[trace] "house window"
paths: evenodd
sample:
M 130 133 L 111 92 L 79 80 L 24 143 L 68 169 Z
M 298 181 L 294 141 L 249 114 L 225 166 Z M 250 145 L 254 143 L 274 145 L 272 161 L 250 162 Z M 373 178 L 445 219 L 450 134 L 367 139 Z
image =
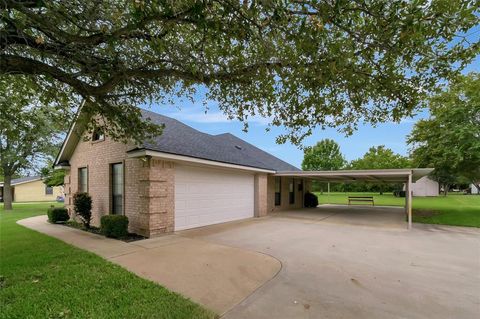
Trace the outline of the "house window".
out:
M 98 128 L 95 128 L 92 135 L 92 141 L 101 141 L 105 139 L 105 136 L 102 129 Z
M 78 168 L 78 192 L 88 192 L 88 167 Z
M 294 204 L 295 202 L 295 194 L 294 179 L 291 179 L 289 183 L 289 202 L 290 204 Z
M 281 177 L 275 177 L 275 206 L 280 206 L 281 204 Z
M 53 195 L 53 187 L 45 186 L 45 195 Z
M 111 205 L 112 211 L 111 209 L 112 214 L 123 214 L 123 194 L 124 184 L 123 167 L 123 163 L 115 163 L 117 164 L 112 164 L 111 169 L 111 198 L 112 202 Z

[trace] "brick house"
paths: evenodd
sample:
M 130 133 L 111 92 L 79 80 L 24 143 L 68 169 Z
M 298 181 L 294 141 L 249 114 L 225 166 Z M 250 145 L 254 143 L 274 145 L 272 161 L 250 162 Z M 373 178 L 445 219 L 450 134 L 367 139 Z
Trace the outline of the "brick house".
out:
M 90 137 L 78 122 L 73 124 L 56 159 L 56 167 L 66 169 L 65 186 L 65 205 L 73 214 L 72 199 L 74 193 L 84 191 L 91 195 L 93 202 L 93 225 L 99 225 L 100 217 L 106 214 L 125 214 L 129 219 L 129 230 L 148 237 L 180 230 L 253 217 L 261 217 L 278 210 L 299 208 L 303 206 L 303 194 L 309 187 L 308 180 L 300 178 L 274 176 L 279 171 L 301 171 L 295 167 L 230 134 L 212 135 L 200 132 L 174 119 L 147 111 L 142 111 L 143 116 L 158 124 L 166 124 L 163 133 L 154 140 L 137 145 L 117 142 L 95 131 Z

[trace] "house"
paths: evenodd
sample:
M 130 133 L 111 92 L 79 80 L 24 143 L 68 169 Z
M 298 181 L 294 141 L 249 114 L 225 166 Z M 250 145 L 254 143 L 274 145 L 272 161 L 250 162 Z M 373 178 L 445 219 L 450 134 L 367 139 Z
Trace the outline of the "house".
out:
M 412 184 L 412 188 L 413 196 L 421 197 L 432 196 L 439 196 L 439 190 L 440 190 L 438 182 L 431 179 L 428 176 L 424 176 Z
M 300 171 L 299 169 L 252 145 L 230 134 L 211 135 L 196 130 L 174 119 L 142 109 L 142 115 L 158 124 L 166 124 L 163 133 L 152 141 L 146 141 L 138 145 L 117 142 L 95 130 L 90 137 L 80 122 L 73 124 L 56 159 L 56 167 L 66 169 L 65 186 L 65 205 L 73 215 L 73 194 L 77 192 L 89 192 L 93 202 L 93 225 L 98 225 L 103 214 L 123 214 L 129 218 L 129 230 L 148 237 L 170 232 L 257 216 L 264 216 L 273 211 L 303 207 L 304 192 L 309 189 L 309 181 L 301 177 L 275 177 L 277 171 Z
M 63 187 L 59 186 L 55 187 L 50 187 L 45 185 L 42 180 L 41 176 L 33 176 L 29 177 L 24 177 L 11 180 L 12 192 L 12 197 L 14 202 L 26 202 L 49 201 L 55 201 L 59 196 L 63 198 Z M 4 186 L 3 188 L 4 183 L 0 181 L 0 202 L 3 202 Z
M 480 193 L 478 188 L 472 183 L 471 185 L 470 183 L 470 193 L 473 194 L 478 194 Z M 480 183 L 477 183 L 477 185 L 480 184 Z

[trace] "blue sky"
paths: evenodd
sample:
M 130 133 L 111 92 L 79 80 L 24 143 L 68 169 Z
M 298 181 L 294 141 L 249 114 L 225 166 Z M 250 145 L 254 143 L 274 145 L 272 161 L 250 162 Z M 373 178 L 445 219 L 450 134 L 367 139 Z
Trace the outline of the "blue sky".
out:
M 207 113 L 201 99 L 193 103 L 186 99 L 176 100 L 175 105 L 153 105 L 150 109 L 155 112 L 175 118 L 203 132 L 214 134 L 229 132 L 266 151 L 300 168 L 303 157 L 303 151 L 296 146 L 288 143 L 280 145 L 276 143 L 275 138 L 284 131 L 280 128 L 272 128 L 270 132 L 265 132 L 269 120 L 260 118 L 249 121 L 249 129 L 247 133 L 242 131 L 243 124 L 237 121 L 230 121 L 216 106 L 214 101 L 207 101 L 209 109 Z M 429 115 L 425 110 L 418 113 L 415 117 L 405 119 L 400 123 L 386 123 L 373 127 L 369 125 L 360 125 L 357 131 L 352 135 L 347 137 L 333 129 L 317 130 L 309 137 L 304 140 L 303 145 L 309 146 L 324 138 L 331 138 L 340 144 L 342 152 L 348 161 L 361 157 L 372 146 L 383 145 L 402 155 L 408 155 L 408 147 L 406 143 L 406 137 L 411 131 L 416 121 Z M 463 72 L 480 72 L 480 57 L 477 57 Z M 471 36 L 478 37 L 478 29 Z

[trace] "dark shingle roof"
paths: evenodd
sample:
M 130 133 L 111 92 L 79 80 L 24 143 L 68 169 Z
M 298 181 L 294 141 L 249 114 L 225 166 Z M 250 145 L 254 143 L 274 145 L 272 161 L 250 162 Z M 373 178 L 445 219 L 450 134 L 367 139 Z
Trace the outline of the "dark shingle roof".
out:
M 162 134 L 152 141 L 145 142 L 140 148 L 174 154 L 226 163 L 278 171 L 291 171 L 299 169 L 256 147 L 229 133 L 217 135 L 212 135 L 198 131 L 174 119 L 148 111 L 142 109 L 142 114 L 144 118 L 150 118 L 151 121 L 158 124 L 165 124 L 165 128 Z
M 27 177 L 23 177 L 11 180 L 11 184 L 12 186 L 18 184 L 33 181 L 40 180 L 41 178 L 41 176 L 31 176 Z M 0 185 L 3 185 L 4 183 L 5 182 L 0 182 Z

